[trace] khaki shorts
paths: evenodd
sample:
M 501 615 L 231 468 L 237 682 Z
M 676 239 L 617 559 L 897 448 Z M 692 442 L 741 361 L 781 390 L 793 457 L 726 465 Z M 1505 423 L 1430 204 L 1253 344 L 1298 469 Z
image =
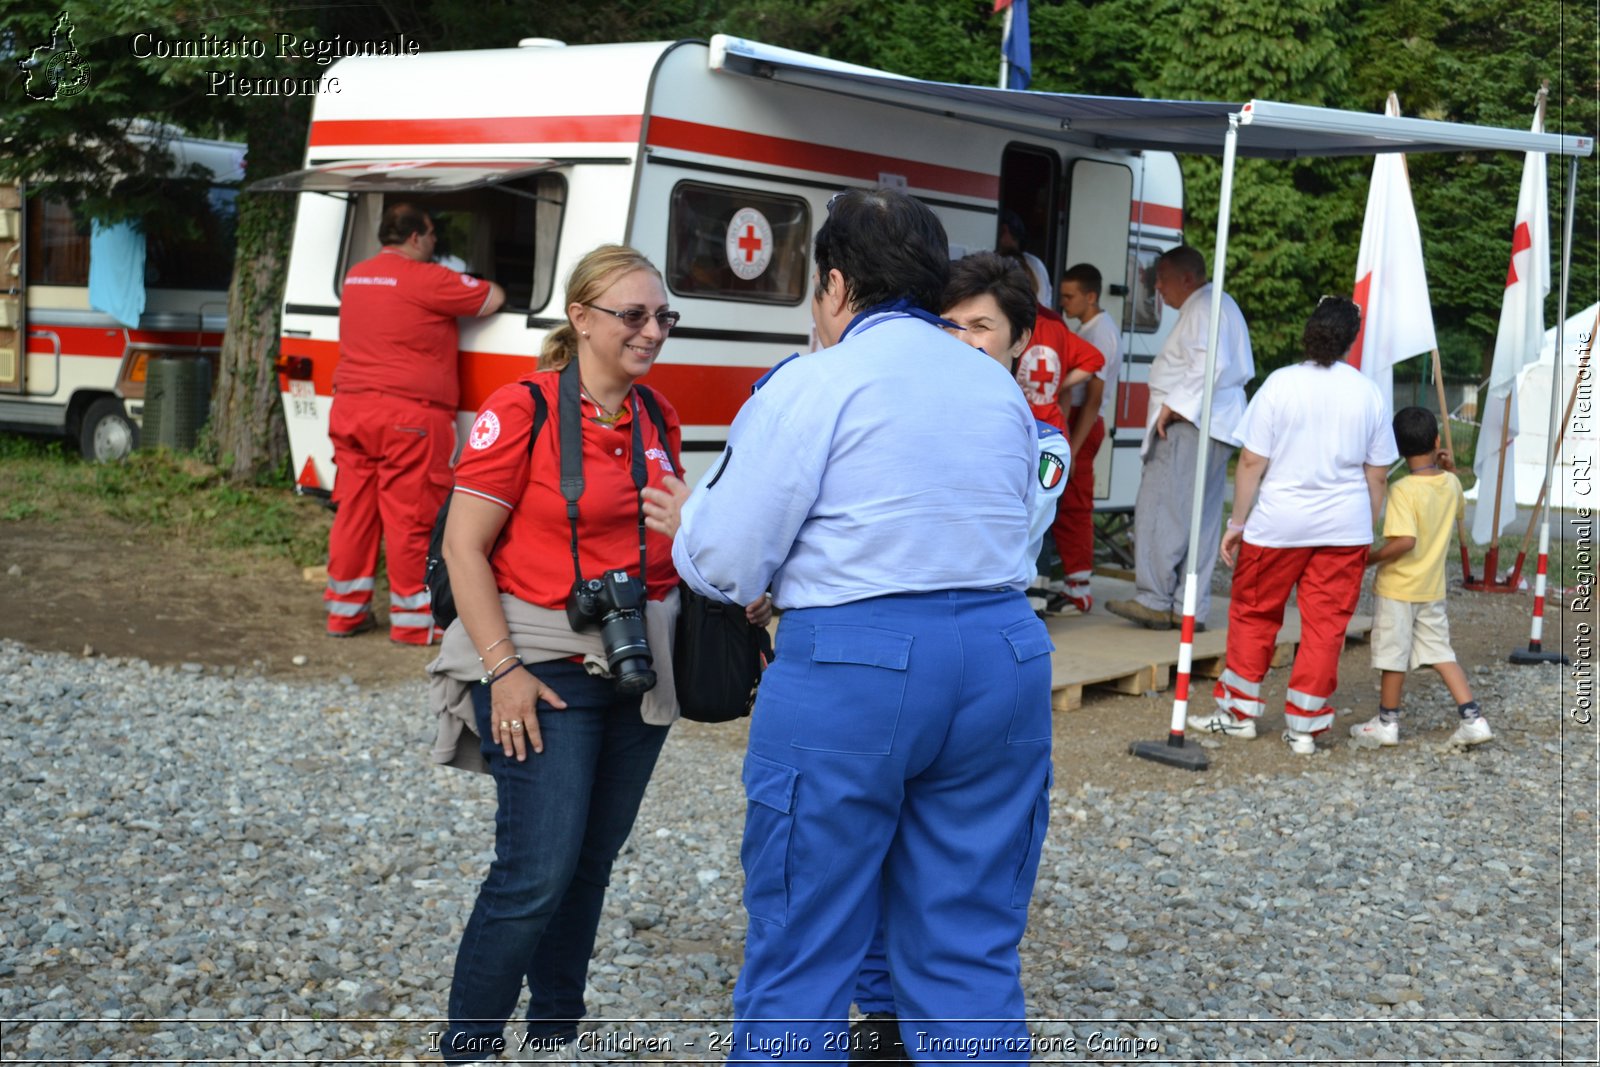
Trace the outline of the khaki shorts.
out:
M 1450 644 L 1448 620 L 1444 601 L 1412 602 L 1393 600 L 1380 595 L 1375 597 L 1374 623 L 1371 635 L 1372 661 L 1374 668 L 1381 671 L 1405 672 L 1421 666 L 1454 662 L 1456 657 Z

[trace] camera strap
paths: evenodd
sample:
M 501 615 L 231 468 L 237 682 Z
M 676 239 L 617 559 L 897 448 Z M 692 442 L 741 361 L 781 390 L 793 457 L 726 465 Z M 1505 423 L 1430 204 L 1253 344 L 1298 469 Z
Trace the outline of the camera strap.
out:
M 578 502 L 584 491 L 581 391 L 578 360 L 574 357 L 561 372 L 558 381 L 558 408 L 560 467 L 560 490 L 566 502 L 571 534 L 570 546 L 576 582 L 584 581 L 578 547 Z M 631 471 L 638 503 L 638 533 L 640 556 L 639 580 L 642 586 L 646 580 L 646 531 L 642 492 L 648 483 L 647 458 L 642 437 L 641 417 L 636 400 L 637 390 L 631 388 L 625 401 L 632 406 L 632 456 Z

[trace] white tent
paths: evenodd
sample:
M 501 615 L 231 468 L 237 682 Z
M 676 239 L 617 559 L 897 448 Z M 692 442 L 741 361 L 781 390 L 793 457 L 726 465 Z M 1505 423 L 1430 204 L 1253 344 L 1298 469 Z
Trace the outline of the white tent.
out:
M 1515 489 L 1518 506 L 1531 506 L 1537 498 L 1543 481 L 1548 454 L 1551 392 L 1552 383 L 1558 392 L 1558 419 L 1564 412 L 1578 374 L 1579 357 L 1595 328 L 1600 302 L 1570 317 L 1565 324 L 1561 371 L 1556 375 L 1556 328 L 1547 329 L 1539 361 L 1526 367 L 1518 378 L 1518 414 L 1520 430 L 1517 440 Z M 1551 505 L 1558 509 L 1594 505 L 1592 465 L 1596 456 L 1597 438 L 1592 410 L 1582 409 L 1584 388 L 1580 386 L 1580 409 L 1568 422 L 1566 433 L 1552 478 Z M 1594 367 L 1592 352 L 1587 366 Z

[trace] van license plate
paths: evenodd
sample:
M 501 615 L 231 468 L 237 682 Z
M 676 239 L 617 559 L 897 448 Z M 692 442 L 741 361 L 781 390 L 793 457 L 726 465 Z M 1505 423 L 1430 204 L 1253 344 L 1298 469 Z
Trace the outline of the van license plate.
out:
M 317 415 L 315 402 L 316 396 L 314 382 L 307 380 L 292 380 L 288 383 L 290 387 L 290 407 L 289 416 L 297 418 L 308 418 L 315 419 Z

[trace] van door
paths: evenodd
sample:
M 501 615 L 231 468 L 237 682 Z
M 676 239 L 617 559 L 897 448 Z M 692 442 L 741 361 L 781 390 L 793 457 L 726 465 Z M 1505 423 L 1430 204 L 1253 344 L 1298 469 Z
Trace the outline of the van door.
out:
M 1113 322 L 1122 322 L 1128 293 L 1127 278 L 1134 176 L 1129 164 L 1080 159 L 1069 164 L 1067 192 L 1067 223 L 1064 268 L 1085 262 L 1099 269 L 1102 279 L 1100 306 Z M 1095 459 L 1095 499 L 1104 501 L 1111 496 L 1113 465 L 1117 460 L 1112 427 L 1107 425 L 1107 436 Z M 1125 365 L 1118 375 L 1119 385 L 1126 380 Z
M 1059 254 L 1060 209 L 1058 199 L 1060 160 L 1055 151 L 1039 147 L 1015 143 L 1005 146 L 1002 156 L 995 249 L 1004 254 L 1026 253 L 1041 261 L 1048 276 L 1040 301 L 1053 310 L 1059 300 L 1052 290 L 1060 269 Z M 1022 233 L 1007 233 L 1020 226 Z
M 20 186 L 15 184 L 0 185 L 0 393 L 23 393 L 26 364 L 26 304 L 24 298 L 25 285 L 23 200 Z

